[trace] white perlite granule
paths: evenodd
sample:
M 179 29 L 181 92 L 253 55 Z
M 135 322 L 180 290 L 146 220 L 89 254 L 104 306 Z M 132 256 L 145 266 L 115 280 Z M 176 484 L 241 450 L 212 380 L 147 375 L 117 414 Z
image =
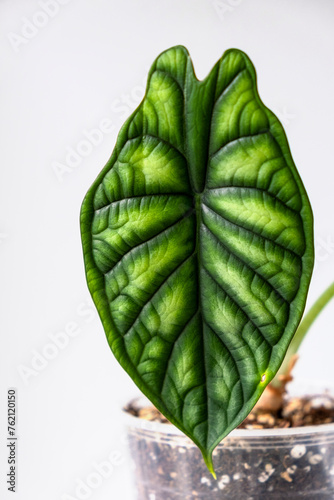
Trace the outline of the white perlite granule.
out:
M 322 455 L 318 454 L 310 454 L 310 457 L 309 455 L 308 460 L 311 465 L 315 465 L 321 462 L 323 459 Z
M 290 453 L 293 458 L 298 459 L 305 455 L 306 451 L 306 447 L 303 445 L 297 445 L 293 447 Z
M 218 488 L 221 490 L 225 488 L 226 486 L 230 481 L 230 477 L 227 475 L 223 475 L 218 483 Z
M 262 483 L 266 482 L 269 478 L 270 477 L 268 473 L 264 472 L 262 472 L 258 478 L 258 480 L 261 484 Z
M 201 484 L 207 484 L 209 486 L 211 485 L 211 481 L 206 477 L 204 475 L 201 479 Z

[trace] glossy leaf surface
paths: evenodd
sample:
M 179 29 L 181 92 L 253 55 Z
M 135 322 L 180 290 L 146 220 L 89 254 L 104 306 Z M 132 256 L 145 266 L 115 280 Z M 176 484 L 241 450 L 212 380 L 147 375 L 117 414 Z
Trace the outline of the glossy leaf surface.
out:
M 248 57 L 238 50 L 228 50 L 203 82 L 196 79 L 189 55 L 185 48 L 177 46 L 161 54 L 154 63 L 149 74 L 146 94 L 141 104 L 121 129 L 113 155 L 89 191 L 82 206 L 81 225 L 86 271 L 89 288 L 103 323 L 109 344 L 115 356 L 139 387 L 162 413 L 198 445 L 211 471 L 211 454 L 216 445 L 247 416 L 268 383 L 276 373 L 302 316 L 313 265 L 313 230 L 312 213 L 307 196 L 292 159 L 284 132 L 276 117 L 261 103 L 257 92 L 255 71 Z

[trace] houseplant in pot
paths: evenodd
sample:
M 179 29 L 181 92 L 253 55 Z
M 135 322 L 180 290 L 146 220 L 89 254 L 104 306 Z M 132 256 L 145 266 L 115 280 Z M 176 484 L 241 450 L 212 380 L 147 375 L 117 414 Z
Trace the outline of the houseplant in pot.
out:
M 249 59 L 243 52 L 233 49 L 226 52 L 203 82 L 196 79 L 189 55 L 185 48 L 178 46 L 167 50 L 158 57 L 150 70 L 145 98 L 121 129 L 112 156 L 86 195 L 81 212 L 81 226 L 87 282 L 102 321 L 111 349 L 122 366 L 159 411 L 198 447 L 210 472 L 215 476 L 212 454 L 217 445 L 245 419 L 277 372 L 302 317 L 313 266 L 313 218 L 307 195 L 292 159 L 284 132 L 278 120 L 262 103 L 257 93 L 255 71 Z
M 143 398 L 132 401 L 124 409 L 131 453 L 136 463 L 135 476 L 139 499 L 161 500 L 183 498 L 257 500 L 291 498 L 327 499 L 333 498 L 334 484 L 334 398 L 318 385 L 298 382 L 288 395 L 285 391 L 286 384 L 292 380 L 291 370 L 296 360 L 296 352 L 309 327 L 325 304 L 334 296 L 334 282 L 316 302 L 302 321 L 290 346 L 284 362 L 278 374 L 265 390 L 257 404 L 242 424 L 221 442 L 213 453 L 217 482 L 210 477 L 195 445 L 173 426 Z

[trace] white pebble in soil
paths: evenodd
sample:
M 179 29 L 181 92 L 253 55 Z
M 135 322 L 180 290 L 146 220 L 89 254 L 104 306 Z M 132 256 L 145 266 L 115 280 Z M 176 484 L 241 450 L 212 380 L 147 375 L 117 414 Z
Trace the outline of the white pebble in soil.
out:
M 270 476 L 275 472 L 275 468 L 272 467 L 272 464 L 269 463 L 265 465 L 265 469 L 266 473 Z
M 237 481 L 246 477 L 246 475 L 245 474 L 241 472 L 238 472 L 233 475 L 233 480 Z
M 323 459 L 322 455 L 318 454 L 313 454 L 310 452 L 307 457 L 308 458 L 308 462 L 312 465 L 315 465 L 320 463 Z
M 228 485 L 230 481 L 230 477 L 227 475 L 223 475 L 218 483 L 218 487 L 221 491 L 222 490 Z
M 200 484 L 205 484 L 209 486 L 211 485 L 211 483 L 210 479 L 206 478 L 208 477 L 203 476 L 200 481 L 202 483 Z
M 263 472 L 259 475 L 258 480 L 261 484 L 262 483 L 266 482 L 269 478 L 270 477 L 268 473 L 264 472 Z
M 156 495 L 154 493 L 150 493 L 149 496 L 149 500 L 156 500 Z
M 186 453 L 186 452 L 185 448 L 183 448 L 179 447 L 178 450 L 179 453 L 182 454 Z
M 275 468 L 272 467 L 272 464 L 268 463 L 266 464 L 265 465 L 265 471 L 261 472 L 262 473 L 258 476 L 258 480 L 261 484 L 262 483 L 266 482 L 275 471 Z
M 291 466 L 286 469 L 286 470 L 289 475 L 293 475 L 297 469 L 297 466 L 295 465 L 291 465 Z
M 293 458 L 298 459 L 305 455 L 306 451 L 306 447 L 303 445 L 297 445 L 293 447 L 290 453 Z

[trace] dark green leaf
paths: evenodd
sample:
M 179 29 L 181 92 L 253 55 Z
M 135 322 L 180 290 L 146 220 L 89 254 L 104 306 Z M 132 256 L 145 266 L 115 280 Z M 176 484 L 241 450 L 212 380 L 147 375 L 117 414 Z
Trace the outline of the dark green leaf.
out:
M 313 265 L 313 221 L 309 201 L 292 159 L 283 129 L 276 117 L 263 105 L 257 93 L 255 71 L 248 57 L 238 50 L 227 50 L 204 81 L 197 81 L 187 50 L 182 47 L 174 47 L 161 54 L 154 63 L 149 75 L 145 99 L 121 129 L 113 155 L 87 194 L 82 207 L 81 226 L 88 285 L 103 323 L 110 347 L 118 360 L 139 387 L 165 416 L 193 440 L 201 450 L 208 467 L 212 471 L 212 451 L 221 440 L 246 417 L 278 369 L 303 313 Z

